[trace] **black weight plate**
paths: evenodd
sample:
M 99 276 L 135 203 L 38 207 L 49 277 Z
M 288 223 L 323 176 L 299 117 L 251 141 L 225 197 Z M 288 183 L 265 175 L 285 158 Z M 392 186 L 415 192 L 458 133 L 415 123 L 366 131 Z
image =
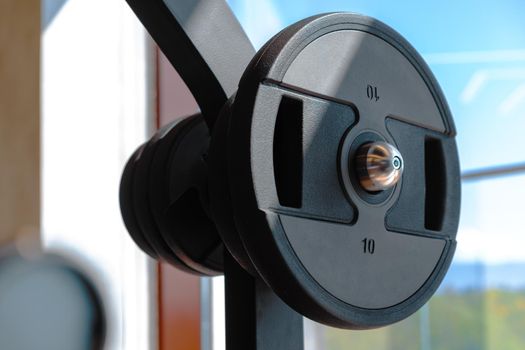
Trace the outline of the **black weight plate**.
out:
M 208 160 L 209 172 L 210 211 L 219 233 L 225 245 L 230 253 L 241 266 L 253 275 L 257 274 L 249 257 L 246 252 L 235 225 L 232 206 L 228 179 L 227 174 L 228 169 L 227 146 L 228 136 L 231 114 L 231 107 L 235 98 L 232 96 L 224 106 L 214 124 L 212 136 L 210 143 Z
M 182 270 L 192 273 L 197 273 L 178 258 L 176 254 L 168 245 L 164 240 L 154 219 L 150 209 L 149 186 L 150 168 L 155 151 L 158 144 L 159 136 L 163 134 L 164 130 L 171 127 L 171 124 L 158 130 L 154 136 L 144 146 L 135 159 L 135 169 L 133 178 L 132 189 L 133 192 L 132 201 L 136 219 L 143 234 L 160 258 Z
M 376 20 L 355 14 L 335 13 L 310 18 L 289 27 L 273 38 L 253 59 L 241 81 L 233 109 L 228 150 L 229 177 L 235 221 L 245 247 L 257 270 L 280 297 L 302 314 L 319 322 L 344 328 L 371 328 L 396 322 L 410 315 L 423 305 L 438 287 L 452 259 L 459 216 L 459 170 L 453 121 L 443 95 L 431 73 L 419 55 L 398 33 Z M 353 142 L 372 134 L 401 149 L 408 170 L 391 193 L 374 201 L 364 200 L 352 184 L 351 151 Z M 432 172 L 435 163 L 444 169 Z M 426 203 L 418 207 L 409 203 Z
M 204 158 L 208 148 L 209 138 L 208 129 L 201 115 L 196 115 L 186 118 L 180 122 L 172 124 L 157 135 L 156 148 L 151 161 L 150 170 L 149 188 L 150 208 L 160 233 L 169 246 L 184 263 L 201 274 L 211 276 L 221 274 L 223 270 L 223 244 L 218 234 L 215 226 L 202 204 L 207 202 L 207 172 L 206 162 Z
M 142 150 L 145 145 L 141 145 L 131 156 L 128 160 L 123 171 L 119 188 L 119 198 L 121 213 L 126 228 L 134 242 L 146 253 L 151 257 L 156 259 L 160 257 L 158 255 L 144 236 L 137 221 L 133 207 L 133 194 L 132 187 L 135 163 L 136 165 L 135 159 Z

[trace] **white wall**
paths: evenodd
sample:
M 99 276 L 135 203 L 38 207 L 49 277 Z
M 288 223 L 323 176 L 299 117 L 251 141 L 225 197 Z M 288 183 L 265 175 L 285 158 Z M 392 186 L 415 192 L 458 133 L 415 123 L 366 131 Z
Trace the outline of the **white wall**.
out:
M 152 81 L 148 62 L 149 42 L 141 25 L 123 0 L 68 0 L 54 19 L 42 32 L 42 214 L 43 242 L 46 249 L 58 251 L 71 256 L 85 267 L 95 279 L 104 301 L 109 323 L 106 349 L 154 349 L 156 338 L 155 272 L 153 262 L 138 250 L 127 234 L 121 220 L 118 201 L 118 186 L 121 172 L 127 158 L 138 144 L 144 140 L 148 131 L 146 125 L 151 112 Z M 43 5 L 53 0 L 44 0 Z

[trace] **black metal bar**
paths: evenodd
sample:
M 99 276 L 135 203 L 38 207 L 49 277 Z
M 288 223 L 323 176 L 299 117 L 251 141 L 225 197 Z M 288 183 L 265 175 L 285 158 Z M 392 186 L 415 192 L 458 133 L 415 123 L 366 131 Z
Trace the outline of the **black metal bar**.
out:
M 225 288 L 226 310 L 226 350 L 304 350 L 303 331 L 303 321 L 302 316 L 291 309 L 261 280 L 250 275 L 239 266 L 227 252 L 225 258 Z
M 463 172 L 461 177 L 462 181 L 469 181 L 482 180 L 488 178 L 499 177 L 507 175 L 515 175 L 521 173 L 525 173 L 525 163 L 516 163 L 518 164 L 503 165 L 498 167 L 494 167 L 472 170 L 470 170 Z
M 195 98 L 207 123 L 211 127 L 221 108 L 226 101 L 235 91 L 241 76 L 255 52 L 245 33 L 229 7 L 224 0 L 126 0 L 166 56 L 185 82 Z

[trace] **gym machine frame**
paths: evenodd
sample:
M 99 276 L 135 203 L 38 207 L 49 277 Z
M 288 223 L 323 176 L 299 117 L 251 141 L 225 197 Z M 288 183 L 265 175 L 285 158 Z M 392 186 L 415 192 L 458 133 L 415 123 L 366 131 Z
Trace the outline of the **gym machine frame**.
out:
M 212 126 L 222 107 L 234 92 L 245 68 L 255 53 L 254 49 L 239 23 L 224 0 L 207 1 L 203 0 L 126 0 L 171 63 L 185 82 L 196 100 L 208 126 Z M 224 265 L 226 314 L 226 349 L 231 350 L 303 350 L 303 317 L 290 308 L 262 281 L 246 272 L 225 249 Z

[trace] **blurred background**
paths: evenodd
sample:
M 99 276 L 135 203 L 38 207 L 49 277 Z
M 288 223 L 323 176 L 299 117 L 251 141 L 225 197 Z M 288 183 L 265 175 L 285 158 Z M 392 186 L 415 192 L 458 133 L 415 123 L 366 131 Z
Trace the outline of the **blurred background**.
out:
M 1 315 L 26 315 L 9 306 L 31 302 L 54 306 L 39 313 L 69 315 L 55 320 L 83 330 L 75 349 L 224 349 L 223 278 L 199 279 L 150 260 L 136 248 L 123 227 L 118 206 L 118 185 L 123 165 L 130 153 L 160 125 L 197 111 L 197 106 L 181 80 L 166 61 L 123 0 L 0 0 L 0 257 L 0 333 L 21 324 L 41 330 L 40 349 L 69 349 L 63 333 L 42 328 L 46 322 L 32 324 Z M 308 350 L 381 349 L 525 349 L 525 230 L 522 217 L 525 179 L 525 3 L 519 0 L 485 1 L 442 1 L 286 0 L 228 0 L 256 49 L 286 25 L 319 12 L 350 11 L 373 16 L 397 30 L 420 52 L 440 82 L 455 118 L 463 177 L 462 213 L 456 257 L 443 285 L 427 305 L 409 319 L 384 329 L 357 332 L 336 330 L 305 320 L 305 341 Z M 25 297 L 14 288 L 19 281 L 27 289 L 26 276 L 49 276 L 46 281 L 60 289 L 33 288 Z M 0 336 L 0 349 L 31 349 L 30 345 L 20 345 L 16 337 Z M 44 347 L 46 334 L 67 347 Z M 25 270 L 39 273 L 20 274 L 20 261 L 24 261 Z M 103 346 L 91 340 L 104 334 Z M 50 266 L 49 274 L 41 272 L 42 266 Z M 68 293 L 81 298 L 67 300 Z

